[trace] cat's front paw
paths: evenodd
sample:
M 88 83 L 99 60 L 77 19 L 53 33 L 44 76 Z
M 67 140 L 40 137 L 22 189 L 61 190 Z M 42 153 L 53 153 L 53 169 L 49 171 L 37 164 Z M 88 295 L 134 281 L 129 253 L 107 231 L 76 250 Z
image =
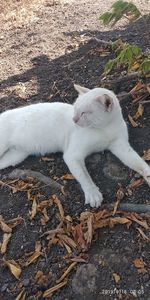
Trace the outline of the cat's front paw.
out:
M 101 206 L 101 204 L 103 200 L 103 196 L 101 192 L 99 191 L 97 187 L 93 187 L 95 188 L 92 187 L 92 188 L 88 190 L 87 192 L 86 190 L 85 197 L 85 204 L 90 204 L 91 207 L 97 207 Z

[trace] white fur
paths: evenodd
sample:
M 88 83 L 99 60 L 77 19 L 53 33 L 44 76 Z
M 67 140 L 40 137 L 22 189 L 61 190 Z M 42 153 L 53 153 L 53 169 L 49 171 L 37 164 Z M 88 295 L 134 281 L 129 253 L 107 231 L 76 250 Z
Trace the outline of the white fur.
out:
M 31 154 L 39 154 L 43 155 L 47 153 L 58 152 L 63 152 L 65 161 L 73 175 L 81 185 L 85 195 L 85 203 L 97 207 L 101 204 L 103 197 L 97 186 L 95 185 L 87 171 L 84 161 L 87 156 L 92 153 L 108 149 L 118 157 L 123 163 L 142 175 L 150 186 L 150 167 L 138 155 L 131 147 L 128 141 L 128 134 L 126 125 L 123 119 L 121 109 L 117 98 L 113 92 L 102 88 L 96 88 L 92 90 L 75 85 L 75 89 L 80 93 L 74 105 L 59 103 L 42 103 L 28 106 L 7 111 L 0 115 L 0 170 L 10 166 L 14 166 L 22 161 Z

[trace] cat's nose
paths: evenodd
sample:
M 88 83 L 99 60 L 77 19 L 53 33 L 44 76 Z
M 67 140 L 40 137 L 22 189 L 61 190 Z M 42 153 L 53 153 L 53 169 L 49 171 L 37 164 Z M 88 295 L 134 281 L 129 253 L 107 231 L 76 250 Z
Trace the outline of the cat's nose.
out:
M 73 120 L 76 124 L 79 120 L 79 117 L 78 116 L 74 116 L 73 119 Z

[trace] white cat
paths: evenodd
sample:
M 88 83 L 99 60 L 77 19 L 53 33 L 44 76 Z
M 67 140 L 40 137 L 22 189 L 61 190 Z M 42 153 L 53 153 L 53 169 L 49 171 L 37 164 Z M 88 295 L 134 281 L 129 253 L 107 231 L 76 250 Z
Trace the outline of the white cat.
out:
M 10 166 L 14 166 L 22 161 L 31 154 L 39 154 L 43 155 L 47 153 L 58 152 L 63 152 L 63 156 L 66 163 L 71 172 L 81 185 L 85 195 L 85 203 L 96 207 L 100 206 L 103 199 L 102 194 L 92 180 L 86 168 L 84 161 L 89 154 L 107 149 L 117 156 L 123 163 L 143 176 L 150 186 L 150 168 L 138 154 L 133 150 L 128 141 L 128 134 L 127 127 L 123 118 L 119 102 L 117 98 L 113 92 L 107 89 L 101 88 L 97 88 L 90 90 L 75 84 L 75 89 L 78 91 L 79 95 L 74 105 L 62 103 L 41 103 L 6 111 L 0 115 L 0 170 Z

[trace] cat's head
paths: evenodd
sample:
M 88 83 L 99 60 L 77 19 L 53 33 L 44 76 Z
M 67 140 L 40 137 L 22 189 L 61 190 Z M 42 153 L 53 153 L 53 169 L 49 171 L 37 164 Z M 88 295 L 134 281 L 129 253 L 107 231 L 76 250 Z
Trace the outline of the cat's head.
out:
M 73 121 L 78 125 L 82 127 L 90 127 L 99 128 L 103 126 L 109 122 L 114 117 L 115 119 L 116 113 L 113 112 L 121 111 L 119 103 L 117 98 L 113 92 L 107 89 L 103 88 L 95 88 L 91 90 L 89 89 L 75 84 L 74 87 L 76 89 L 79 94 L 77 99 L 74 104 L 74 112 Z

